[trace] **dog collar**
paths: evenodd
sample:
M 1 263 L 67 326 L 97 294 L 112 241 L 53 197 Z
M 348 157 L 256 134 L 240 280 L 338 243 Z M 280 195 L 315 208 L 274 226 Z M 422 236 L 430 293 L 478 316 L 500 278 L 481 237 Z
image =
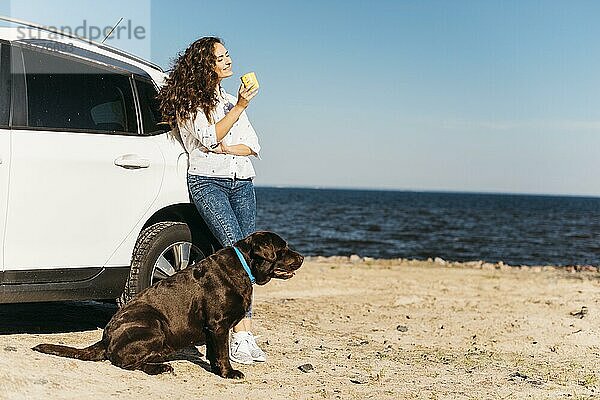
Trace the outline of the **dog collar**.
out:
M 245 259 L 239 250 L 239 249 L 234 246 L 233 247 L 244 269 L 248 275 L 252 284 L 255 284 L 256 281 Z

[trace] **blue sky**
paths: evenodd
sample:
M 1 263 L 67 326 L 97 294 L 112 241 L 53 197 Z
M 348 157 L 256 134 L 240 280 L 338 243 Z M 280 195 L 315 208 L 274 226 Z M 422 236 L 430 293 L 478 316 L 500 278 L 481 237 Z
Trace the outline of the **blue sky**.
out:
M 261 139 L 263 160 L 255 162 L 258 185 L 369 188 L 592 195 L 600 197 L 600 67 L 600 1 L 368 1 L 157 1 L 25 1 L 2 1 L 0 12 L 46 24 L 78 26 L 84 19 L 97 26 L 112 25 L 122 16 L 148 28 L 147 39 L 113 44 L 153 60 L 167 69 L 176 54 L 202 35 L 222 36 L 234 60 L 235 77 L 224 82 L 227 90 L 235 93 L 241 73 L 255 70 L 261 82 L 261 91 L 247 111 Z

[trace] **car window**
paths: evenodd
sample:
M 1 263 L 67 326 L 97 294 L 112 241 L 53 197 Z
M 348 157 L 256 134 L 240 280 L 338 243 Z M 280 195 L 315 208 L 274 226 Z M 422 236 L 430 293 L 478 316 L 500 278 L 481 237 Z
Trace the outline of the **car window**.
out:
M 1 44 L 0 47 L 0 126 L 8 126 L 9 122 L 10 108 L 10 76 L 11 78 L 9 51 L 10 53 L 10 47 L 6 44 Z
M 24 48 L 23 53 L 26 75 L 28 114 L 28 127 L 66 130 L 87 130 L 103 132 L 133 134 L 137 134 L 137 123 L 132 90 L 129 75 L 98 66 L 55 53 Z
M 150 81 L 136 77 L 135 80 L 140 104 L 140 108 L 142 117 L 143 131 L 144 135 L 149 135 L 166 132 L 170 130 L 168 123 L 161 123 L 162 117 L 159 107 L 159 102 L 157 98 L 158 92 L 154 84 Z

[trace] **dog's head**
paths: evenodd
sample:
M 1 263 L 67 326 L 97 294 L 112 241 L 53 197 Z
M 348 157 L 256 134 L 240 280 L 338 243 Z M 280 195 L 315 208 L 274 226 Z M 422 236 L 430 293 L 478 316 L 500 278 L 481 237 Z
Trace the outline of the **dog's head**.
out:
M 236 245 L 247 252 L 251 261 L 251 268 L 256 280 L 256 284 L 263 285 L 270 281 L 271 278 L 282 279 L 288 279 L 292 277 L 294 273 L 302 264 L 304 257 L 297 252 L 290 249 L 285 240 L 273 232 L 263 231 L 259 231 L 250 235 L 236 244 Z

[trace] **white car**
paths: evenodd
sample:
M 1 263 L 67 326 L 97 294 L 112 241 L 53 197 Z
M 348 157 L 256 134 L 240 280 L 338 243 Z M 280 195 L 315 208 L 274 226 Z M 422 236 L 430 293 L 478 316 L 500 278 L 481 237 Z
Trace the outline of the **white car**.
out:
M 162 124 L 155 96 L 166 75 L 159 66 L 114 48 L 73 37 L 57 35 L 40 28 L 32 35 L 24 37 L 22 27 L 0 28 L 0 303 L 87 299 L 116 299 L 126 301 L 142 289 L 213 252 L 218 245 L 190 200 L 186 182 L 187 156 L 182 146 L 166 134 L 169 128 Z

